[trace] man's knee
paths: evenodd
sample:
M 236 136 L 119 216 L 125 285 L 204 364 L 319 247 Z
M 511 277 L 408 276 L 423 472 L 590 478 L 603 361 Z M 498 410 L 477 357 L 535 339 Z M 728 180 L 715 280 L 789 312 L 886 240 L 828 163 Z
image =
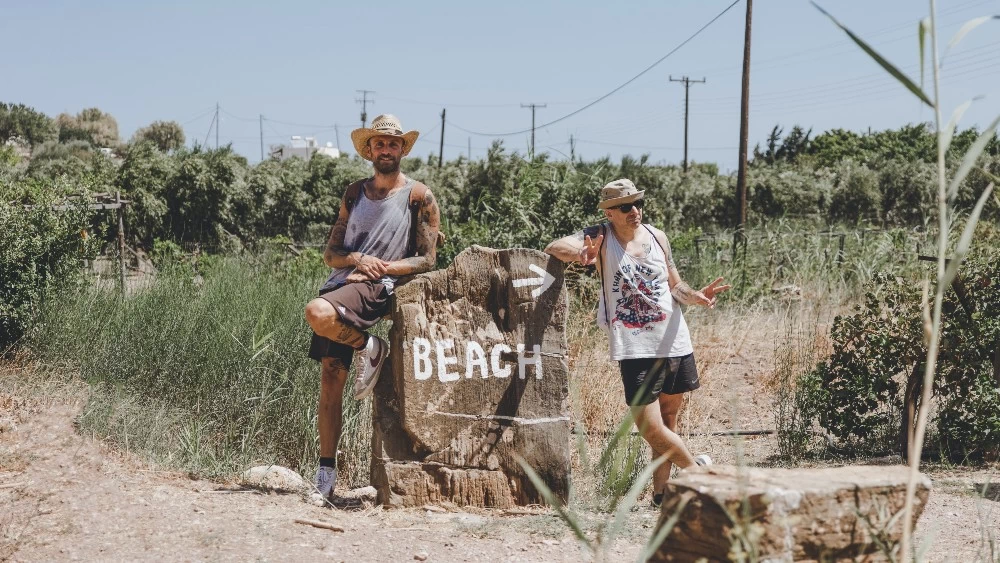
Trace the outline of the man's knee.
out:
M 305 309 L 305 317 L 308 323 L 314 330 L 320 326 L 327 326 L 338 322 L 339 316 L 331 303 L 321 298 L 315 298 L 308 303 Z

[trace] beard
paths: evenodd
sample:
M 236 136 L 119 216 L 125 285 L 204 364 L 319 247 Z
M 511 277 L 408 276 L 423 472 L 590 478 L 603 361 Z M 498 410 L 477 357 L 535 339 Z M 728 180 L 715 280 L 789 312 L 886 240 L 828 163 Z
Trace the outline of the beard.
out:
M 377 158 L 373 163 L 375 170 L 382 174 L 391 174 L 399 171 L 400 165 L 400 160 L 392 158 Z

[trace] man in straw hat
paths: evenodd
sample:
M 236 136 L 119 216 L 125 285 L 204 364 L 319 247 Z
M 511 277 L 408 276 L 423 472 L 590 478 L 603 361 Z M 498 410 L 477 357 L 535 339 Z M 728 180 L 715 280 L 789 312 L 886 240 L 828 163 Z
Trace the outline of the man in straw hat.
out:
M 712 463 L 707 455 L 693 456 L 676 432 L 678 411 L 683 401 L 683 394 L 698 388 L 699 383 L 689 331 L 678 303 L 713 308 L 718 294 L 729 289 L 721 277 L 697 292 L 679 277 L 667 238 L 663 231 L 642 222 L 645 195 L 627 178 L 608 183 L 601 191 L 599 208 L 605 212 L 606 222 L 550 243 L 544 251 L 563 261 L 596 266 L 602 285 L 597 321 L 608 332 L 611 359 L 619 361 L 626 401 L 637 427 L 656 455 L 667 459 L 654 473 L 654 504 L 660 504 L 672 463 L 681 468 Z
M 354 386 L 355 398 L 360 400 L 371 394 L 389 350 L 388 343 L 380 337 L 364 332 L 388 313 L 390 297 L 398 277 L 428 271 L 434 267 L 440 219 L 438 204 L 428 187 L 405 176 L 400 170 L 400 160 L 411 151 L 418 136 L 416 131 L 404 132 L 398 119 L 391 115 L 380 115 L 373 120 L 371 127 L 353 130 L 351 137 L 357 152 L 374 165 L 374 176 L 348 185 L 324 253 L 325 263 L 333 269 L 320 291 L 320 296 L 310 301 L 305 310 L 306 320 L 314 331 L 309 356 L 321 362 L 321 386 L 318 415 L 320 466 L 316 476 L 314 502 L 322 504 L 332 497 L 336 482 L 335 450 L 342 430 L 342 398 L 354 352 L 362 352 L 363 362 L 358 368 Z

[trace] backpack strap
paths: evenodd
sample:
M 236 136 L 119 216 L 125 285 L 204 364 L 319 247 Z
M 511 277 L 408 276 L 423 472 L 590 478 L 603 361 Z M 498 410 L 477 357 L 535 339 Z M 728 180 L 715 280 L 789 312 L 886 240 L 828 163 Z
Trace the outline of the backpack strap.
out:
M 609 231 L 606 223 L 602 223 L 596 226 L 596 236 L 603 236 L 600 243 L 597 261 L 595 265 L 601 285 L 601 294 L 605 304 L 605 310 L 606 322 L 610 328 L 610 305 L 608 302 L 604 279 L 604 270 L 606 266 L 604 262 L 604 255 L 605 257 L 604 247 Z M 584 228 L 584 234 L 590 234 L 586 231 L 592 231 L 593 227 Z
M 643 225 L 650 234 L 653 239 L 660 248 L 664 255 L 664 259 L 665 263 L 669 265 L 672 261 L 671 252 L 667 250 L 664 246 L 660 241 L 652 229 L 648 225 L 644 224 Z

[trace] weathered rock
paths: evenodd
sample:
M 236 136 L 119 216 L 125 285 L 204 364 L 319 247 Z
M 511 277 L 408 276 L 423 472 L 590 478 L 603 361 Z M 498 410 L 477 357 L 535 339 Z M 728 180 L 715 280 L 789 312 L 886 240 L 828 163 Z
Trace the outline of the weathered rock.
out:
M 449 268 L 415 276 L 396 287 L 390 338 L 392 351 L 375 390 L 372 481 L 378 490 L 378 501 L 388 506 L 417 506 L 445 501 L 463 505 L 505 508 L 542 501 L 514 457 L 519 456 L 530 464 L 556 494 L 565 497 L 568 491 L 569 447 L 566 322 L 567 305 L 562 263 L 538 251 L 526 249 L 494 250 L 475 246 L 459 254 Z
M 278 490 L 301 492 L 310 486 L 298 473 L 282 466 L 274 465 L 252 467 L 242 474 L 242 482 L 246 485 Z
M 680 478 L 669 481 L 657 530 L 686 503 L 676 524 L 651 560 L 685 562 L 706 558 L 710 561 L 729 561 L 738 550 L 752 542 L 759 561 L 830 561 L 846 559 L 868 561 L 884 560 L 881 546 L 896 546 L 902 535 L 901 511 L 904 507 L 908 468 L 903 466 L 856 466 L 814 469 L 739 469 L 734 467 L 715 466 L 705 469 L 686 470 Z M 919 476 L 913 517 L 915 523 L 926 504 L 930 489 L 929 479 Z

